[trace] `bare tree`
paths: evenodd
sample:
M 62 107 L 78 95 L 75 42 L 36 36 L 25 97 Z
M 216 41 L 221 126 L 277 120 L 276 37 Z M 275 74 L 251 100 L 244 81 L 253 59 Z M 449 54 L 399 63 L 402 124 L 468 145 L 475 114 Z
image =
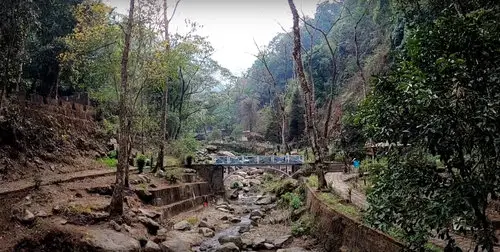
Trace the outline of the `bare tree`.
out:
M 319 183 L 319 189 L 322 189 L 326 187 L 326 182 L 323 169 L 324 154 L 318 143 L 318 132 L 315 119 L 316 109 L 315 102 L 312 90 L 312 83 L 309 82 L 305 75 L 301 52 L 301 38 L 299 24 L 299 20 L 300 18 L 293 0 L 288 0 L 289 5 L 293 16 L 293 29 L 294 39 L 293 56 L 295 63 L 295 68 L 299 83 L 304 95 L 304 99 L 306 111 L 306 118 L 305 122 L 306 126 L 306 130 L 309 138 L 315 159 L 315 167 Z
M 120 129 L 119 140 L 119 146 L 118 165 L 116 175 L 116 180 L 113 194 L 110 206 L 110 216 L 119 216 L 123 214 L 123 201 L 124 179 L 124 172 L 128 164 L 128 156 L 126 155 L 128 152 L 129 130 L 128 123 L 128 110 L 127 106 L 128 86 L 128 63 L 132 31 L 134 19 L 134 14 L 135 0 L 130 0 L 130 4 L 129 15 L 125 32 L 125 41 L 121 64 L 121 83 L 120 104 L 119 125 Z
M 163 169 L 164 165 L 165 145 L 166 138 L 167 134 L 167 129 L 168 107 L 168 75 L 165 79 L 165 84 L 162 102 L 162 109 L 161 130 L 160 143 L 157 163 L 155 168 L 152 171 L 157 173 L 158 169 Z M 167 13 L 168 7 L 167 0 L 163 0 L 163 7 L 164 11 L 163 15 L 164 21 L 165 50 L 165 52 L 168 55 L 170 51 L 169 26 L 170 22 L 174 16 L 178 6 L 181 0 L 177 0 L 174 7 L 172 15 L 169 18 Z

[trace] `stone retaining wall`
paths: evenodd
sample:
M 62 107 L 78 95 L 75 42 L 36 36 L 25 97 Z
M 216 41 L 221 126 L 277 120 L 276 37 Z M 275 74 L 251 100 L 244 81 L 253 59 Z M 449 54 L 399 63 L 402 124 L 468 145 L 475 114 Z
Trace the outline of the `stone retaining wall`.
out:
M 307 186 L 307 207 L 310 213 L 315 216 L 319 231 L 317 234 L 320 243 L 325 251 L 340 251 L 345 249 L 352 252 L 394 252 L 403 251 L 404 245 L 383 233 L 377 230 L 371 228 L 341 213 L 336 211 L 320 200 L 315 191 Z

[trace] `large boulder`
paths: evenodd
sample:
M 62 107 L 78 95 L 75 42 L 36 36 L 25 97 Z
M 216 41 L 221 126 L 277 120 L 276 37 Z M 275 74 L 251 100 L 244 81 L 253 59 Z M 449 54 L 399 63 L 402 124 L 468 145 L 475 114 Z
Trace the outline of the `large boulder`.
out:
M 271 204 L 276 201 L 276 197 L 270 196 L 262 196 L 260 197 L 259 197 L 255 203 L 257 205 L 267 205 Z
M 138 219 L 147 229 L 149 234 L 156 235 L 158 230 L 160 229 L 160 227 L 159 223 L 158 223 L 153 220 L 149 218 L 144 216 L 140 216 Z
M 224 244 L 215 250 L 217 252 L 239 252 L 240 250 L 238 246 L 236 244 L 229 242 Z
M 202 238 L 198 233 L 186 232 L 172 231 L 168 233 L 165 241 L 160 244 L 162 251 L 168 252 L 191 251 L 191 247 L 200 244 L 202 240 Z
M 219 243 L 223 245 L 223 244 L 230 243 L 234 243 L 238 248 L 242 248 L 243 247 L 243 243 L 241 238 L 240 236 L 224 235 L 218 238 Z
M 285 235 L 280 237 L 279 237 L 273 241 L 273 243 L 275 247 L 280 248 L 287 245 L 291 243 L 293 239 L 293 237 L 289 235 Z
M 147 241 L 147 242 L 142 251 L 145 252 L 160 252 L 161 250 L 160 246 L 156 243 L 152 241 Z
M 206 152 L 212 153 L 217 151 L 218 149 L 218 147 L 214 145 L 207 145 L 205 149 L 208 151 Z
M 191 225 L 188 221 L 184 220 L 179 222 L 175 224 L 174 224 L 173 228 L 176 230 L 183 231 L 189 230 L 191 229 Z
M 85 238 L 87 243 L 96 249 L 96 251 L 115 252 L 115 251 L 126 252 L 139 251 L 141 247 L 139 241 L 122 233 L 117 232 L 112 230 L 104 229 L 91 229 L 86 231 L 87 236 L 86 234 Z
M 209 228 L 204 227 L 200 227 L 202 228 L 199 228 L 199 233 L 203 235 L 205 237 L 213 237 L 215 234 L 213 230 Z

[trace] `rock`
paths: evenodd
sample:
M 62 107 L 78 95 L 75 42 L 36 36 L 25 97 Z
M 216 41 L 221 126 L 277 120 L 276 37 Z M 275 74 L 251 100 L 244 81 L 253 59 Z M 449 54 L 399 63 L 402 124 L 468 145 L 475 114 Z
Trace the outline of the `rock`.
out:
M 237 223 L 241 222 L 241 219 L 237 217 L 232 217 L 230 220 L 231 223 Z
M 61 212 L 61 207 L 58 205 L 57 205 L 52 208 L 52 212 L 55 214 L 57 214 Z
M 21 223 L 26 224 L 28 225 L 33 223 L 35 221 L 36 217 L 32 212 L 26 209 L 23 213 L 19 213 L 15 214 L 16 217 Z
M 51 215 L 46 212 L 42 210 L 40 210 L 36 212 L 35 215 L 36 217 L 45 218 L 50 216 Z
M 263 213 L 259 210 L 254 210 L 250 213 L 250 217 L 257 216 L 262 218 L 263 217 Z
M 267 243 L 262 244 L 264 245 L 265 249 L 270 250 L 275 248 L 275 246 L 273 244 Z
M 231 194 L 230 193 L 229 198 L 233 200 L 237 200 L 239 198 L 239 194 L 238 190 L 233 190 Z
M 276 199 L 270 196 L 261 196 L 263 197 L 259 197 L 255 203 L 257 205 L 265 205 L 272 204 Z
M 144 246 L 142 251 L 145 252 L 160 252 L 161 250 L 160 246 L 156 243 L 148 240 L 145 246 Z
M 241 233 L 249 232 L 250 230 L 250 225 L 243 225 L 239 227 L 238 232 Z
M 179 222 L 175 224 L 174 224 L 173 228 L 176 230 L 184 231 L 189 230 L 191 230 L 191 225 L 188 221 L 184 220 Z
M 243 191 L 247 193 L 251 190 L 250 189 L 249 187 L 243 187 Z
M 197 233 L 184 232 L 174 231 L 169 231 L 166 237 L 166 240 L 160 244 L 160 248 L 165 252 L 174 252 L 187 251 L 191 251 L 191 247 L 196 244 L 200 244 L 203 238 Z
M 282 236 L 274 240 L 273 243 L 275 247 L 280 248 L 287 245 L 292 242 L 293 238 L 293 237 L 289 235 L 284 235 L 286 236 Z
M 60 225 L 65 225 L 69 222 L 65 219 L 60 219 L 59 222 Z
M 306 252 L 308 251 L 302 248 L 296 247 L 292 247 L 294 248 L 279 249 L 275 252 Z
M 263 249 L 264 247 L 264 243 L 267 241 L 263 238 L 259 237 L 255 238 L 254 238 L 252 242 L 252 248 L 257 249 Z
M 139 179 L 140 179 L 141 183 L 147 184 L 151 182 L 151 180 L 148 176 L 141 174 L 142 175 L 138 175 Z
M 87 235 L 85 236 L 88 243 L 99 251 L 121 251 L 126 252 L 139 251 L 141 247 L 139 241 L 122 233 L 107 229 L 91 229 L 86 232 Z
M 223 244 L 230 243 L 234 243 L 238 248 L 242 248 L 243 247 L 243 243 L 241 237 L 239 236 L 223 235 L 225 236 L 220 236 L 218 239 L 219 243 L 223 245 Z
M 263 218 L 259 216 L 253 216 L 249 218 L 253 221 L 257 221 L 256 222 L 260 220 L 261 219 Z
M 206 222 L 206 218 L 204 218 L 205 220 L 201 220 L 198 225 L 199 228 L 208 228 L 212 230 L 216 230 L 215 229 L 212 225 L 209 225 L 207 221 Z
M 243 210 L 244 215 L 245 214 L 251 213 L 250 212 L 250 210 L 246 208 Z
M 80 193 L 76 193 L 75 196 L 77 198 L 81 198 L 84 196 Z
M 217 207 L 216 209 L 223 212 L 229 213 L 232 211 L 228 209 L 223 207 Z
M 135 192 L 136 194 L 139 198 L 140 199 L 145 202 L 151 202 L 153 200 L 153 196 L 152 193 L 147 190 L 140 189 L 136 189 Z
M 120 232 L 122 228 L 120 225 L 113 220 L 111 220 L 109 224 L 109 225 L 117 231 Z
M 122 225 L 123 229 L 125 229 L 128 233 L 132 233 L 133 231 L 132 227 L 128 226 L 130 225 L 124 224 Z
M 228 151 L 220 151 L 216 153 L 218 154 L 217 155 L 221 156 L 236 157 L 236 155 Z
M 240 251 L 239 247 L 235 244 L 231 242 L 223 244 L 221 247 L 220 247 L 215 250 L 215 252 L 238 252 Z
M 224 220 L 229 220 L 229 217 L 228 216 L 225 216 L 221 217 L 221 220 L 226 221 Z
M 205 237 L 213 237 L 215 234 L 213 230 L 209 228 L 203 227 L 201 228 L 199 228 L 199 233 L 203 235 Z
M 255 220 L 251 220 L 251 225 L 255 227 L 259 226 L 258 225 L 257 221 Z
M 218 149 L 218 147 L 214 145 L 207 145 L 205 149 L 208 151 L 206 152 L 216 152 Z
M 143 209 L 139 208 L 138 211 L 143 215 L 149 218 L 156 219 L 154 218 L 161 217 L 161 213 L 155 211 Z
M 148 229 L 148 233 L 154 235 L 156 235 L 158 230 L 160 229 L 160 225 L 158 223 L 151 219 L 147 217 L 142 216 L 138 218 L 139 222 L 140 222 Z

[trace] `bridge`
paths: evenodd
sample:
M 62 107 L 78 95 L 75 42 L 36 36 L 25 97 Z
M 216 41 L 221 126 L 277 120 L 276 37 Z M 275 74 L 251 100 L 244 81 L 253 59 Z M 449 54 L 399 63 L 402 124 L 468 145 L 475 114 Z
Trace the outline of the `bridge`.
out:
M 272 155 L 274 156 L 238 156 L 234 157 L 224 156 L 215 156 L 215 165 L 228 166 L 272 166 L 295 165 L 300 165 L 304 164 L 304 158 L 299 155 L 294 155 L 278 156 Z

